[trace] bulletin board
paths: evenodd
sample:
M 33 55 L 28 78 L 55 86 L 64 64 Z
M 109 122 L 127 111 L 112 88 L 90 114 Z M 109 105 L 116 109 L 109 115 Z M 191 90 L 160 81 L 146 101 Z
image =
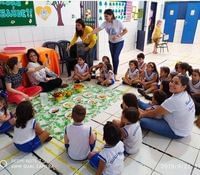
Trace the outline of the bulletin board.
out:
M 21 26 L 32 25 L 36 25 L 35 15 L 33 1 L 0 1 L 0 26 Z

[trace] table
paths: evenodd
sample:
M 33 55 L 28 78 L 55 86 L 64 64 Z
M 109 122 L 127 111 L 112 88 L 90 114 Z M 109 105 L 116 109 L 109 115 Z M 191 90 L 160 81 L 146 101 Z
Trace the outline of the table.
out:
M 43 63 L 44 62 L 48 61 L 49 63 L 49 68 L 57 74 L 60 75 L 60 71 L 59 60 L 60 58 L 58 54 L 55 50 L 49 48 L 41 47 L 36 47 L 38 48 L 33 48 L 39 53 L 40 57 L 40 59 Z M 0 62 L 6 62 L 9 58 L 13 57 L 17 57 L 20 62 L 21 60 L 23 68 L 24 67 L 26 67 L 27 63 L 26 53 L 19 53 L 15 54 L 0 52 Z M 24 75 L 23 85 L 26 86 L 30 85 L 27 75 Z M 47 60 L 46 55 L 47 53 L 49 60 Z

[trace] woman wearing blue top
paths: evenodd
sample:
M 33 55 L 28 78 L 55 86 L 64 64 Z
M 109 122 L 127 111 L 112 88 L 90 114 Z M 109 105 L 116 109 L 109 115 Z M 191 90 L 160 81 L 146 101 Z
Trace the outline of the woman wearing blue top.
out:
M 124 39 L 121 37 L 127 33 L 127 29 L 124 26 L 122 22 L 116 19 L 112 9 L 106 9 L 104 12 L 104 16 L 105 20 L 99 27 L 93 30 L 92 34 L 96 34 L 97 33 L 103 29 L 105 29 L 108 34 L 109 38 L 109 46 L 112 59 L 113 66 L 114 70 L 115 78 L 116 79 L 117 72 L 119 63 L 119 56 L 124 44 Z

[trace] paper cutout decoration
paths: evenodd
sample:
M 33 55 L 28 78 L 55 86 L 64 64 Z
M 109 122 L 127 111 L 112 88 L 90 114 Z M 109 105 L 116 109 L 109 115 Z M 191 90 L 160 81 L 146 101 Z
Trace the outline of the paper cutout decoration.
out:
M 47 20 L 49 16 L 52 12 L 51 7 L 50 6 L 46 6 L 42 7 L 43 6 L 37 6 L 36 9 L 36 14 L 44 20 Z

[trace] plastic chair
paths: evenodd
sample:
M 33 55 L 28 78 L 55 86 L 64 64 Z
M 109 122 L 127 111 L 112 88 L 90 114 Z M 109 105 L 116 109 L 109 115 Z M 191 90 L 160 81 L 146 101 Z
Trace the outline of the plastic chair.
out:
M 160 48 L 160 54 L 162 50 L 164 54 L 164 49 L 166 48 L 169 53 L 168 45 L 169 35 L 170 34 L 163 34 L 162 40 L 157 46 L 157 48 Z
M 70 48 L 70 51 L 67 51 L 67 47 L 69 46 L 70 42 L 66 40 L 62 40 L 58 41 L 58 42 L 61 48 L 61 57 L 62 71 L 63 73 L 63 65 L 66 64 L 68 76 L 71 76 L 71 71 L 74 70 L 74 67 L 77 62 L 77 58 L 76 60 L 77 55 L 73 53 L 71 53 L 73 50 L 74 49 L 73 46 Z

